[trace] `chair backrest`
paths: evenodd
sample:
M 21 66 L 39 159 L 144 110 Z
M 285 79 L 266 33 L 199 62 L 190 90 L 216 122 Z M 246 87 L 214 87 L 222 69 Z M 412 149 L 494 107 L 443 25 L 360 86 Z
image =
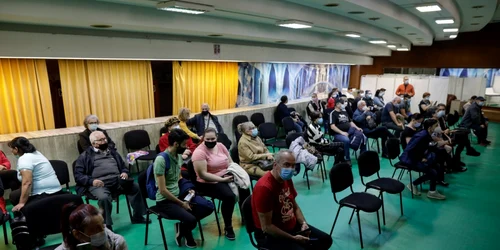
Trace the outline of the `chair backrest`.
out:
M 257 228 L 255 226 L 253 218 L 252 204 L 251 202 L 252 198 L 252 194 L 245 199 L 245 200 L 242 205 L 242 216 L 245 222 L 245 226 L 246 230 L 249 235 L 251 243 L 257 248 L 257 244 L 256 246 L 253 236 L 254 231 L 255 232 Z
M 261 124 L 265 123 L 265 118 L 263 114 L 264 113 L 255 113 L 251 115 L 250 119 L 254 125 L 258 128 Z
M 148 147 L 149 149 L 150 144 L 151 144 L 148 132 L 144 130 L 131 130 L 133 131 L 129 131 L 124 134 L 124 141 L 127 149 L 130 150 L 137 150 L 142 149 Z
M 359 155 L 357 162 L 358 162 L 358 168 L 360 176 L 365 177 L 367 177 L 372 175 L 380 171 L 380 163 L 378 153 L 374 151 L 365 151 Z
M 288 108 L 289 112 L 294 112 L 295 111 L 296 113 L 296 109 L 292 107 L 290 107 Z
M 351 169 L 351 166 L 347 163 L 339 163 L 335 165 L 334 165 L 330 171 L 329 175 L 330 179 L 331 189 L 332 193 L 337 193 L 342 191 L 346 189 L 352 185 L 354 181 L 353 176 Z
M 234 162 L 238 164 L 240 164 L 239 154 L 238 147 L 237 145 L 233 147 L 230 151 L 230 155 L 233 161 Z
M 161 152 L 159 144 L 157 144 L 155 148 L 156 155 L 157 154 L 159 154 Z
M 77 140 L 77 149 L 79 153 L 80 154 L 81 154 L 85 151 L 81 146 L 79 142 Z
M 259 133 L 260 138 L 265 140 L 270 139 L 276 138 L 278 133 L 276 125 L 273 123 L 267 122 L 262 124 L 258 127 Z
M 288 134 L 288 132 L 296 130 L 295 129 L 295 123 L 291 117 L 284 117 L 282 121 L 283 127 L 285 131 L 285 134 Z
M 279 116 L 279 113 L 277 111 L 277 109 L 276 109 L 273 114 L 274 118 L 274 123 L 275 121 L 276 126 L 280 127 L 282 126 L 282 122 Z
M 223 144 L 224 144 L 225 147 L 229 150 L 232 144 L 231 140 L 229 139 L 227 135 L 223 133 L 219 133 L 217 136 L 217 141 Z
M 400 155 L 401 151 L 400 146 L 400 142 L 398 138 L 388 138 L 386 142 L 386 146 L 388 151 L 388 155 L 390 159 L 395 159 Z
M 292 133 L 288 135 L 287 135 L 285 139 L 287 147 L 288 148 L 290 148 L 291 143 L 299 137 L 302 136 L 302 133 Z
M 187 171 L 188 171 L 189 179 L 192 183 L 196 183 L 197 176 L 195 171 L 194 168 L 193 162 L 190 159 L 186 165 Z
M 68 166 L 66 163 L 66 162 L 59 160 L 49 160 L 49 161 L 52 166 L 61 185 L 66 185 L 68 188 L 69 186 L 70 178 Z
M 234 117 L 232 123 L 233 130 L 237 131 L 236 130 L 237 125 L 242 124 L 240 123 L 248 122 L 249 120 L 247 116 L 245 115 L 238 115 Z

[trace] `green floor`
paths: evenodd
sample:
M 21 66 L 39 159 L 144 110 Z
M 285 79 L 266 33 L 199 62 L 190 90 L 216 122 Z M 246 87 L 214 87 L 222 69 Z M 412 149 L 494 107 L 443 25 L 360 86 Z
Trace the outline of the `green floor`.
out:
M 382 226 L 382 234 L 378 235 L 376 215 L 362 213 L 361 217 L 365 249 L 451 249 L 455 250 L 486 249 L 499 249 L 498 242 L 500 235 L 500 200 L 498 195 L 500 172 L 500 152 L 497 148 L 500 142 L 495 139 L 500 133 L 500 124 L 491 124 L 489 139 L 494 142 L 487 148 L 476 145 L 473 141 L 473 146 L 483 154 L 479 157 L 463 156 L 463 160 L 470 169 L 464 173 L 446 175 L 446 179 L 450 184 L 449 188 L 438 187 L 439 191 L 446 195 L 448 199 L 444 201 L 429 200 L 425 195 L 412 200 L 408 190 L 403 191 L 404 214 L 401 218 L 399 208 L 399 197 L 395 195 L 386 195 L 386 226 Z M 311 190 L 307 190 L 307 186 L 301 175 L 294 177 L 295 185 L 299 194 L 297 200 L 303 211 L 308 222 L 323 231 L 329 232 L 338 206 L 334 203 L 328 182 L 322 183 L 318 172 L 314 171 L 311 178 Z M 131 225 L 127 215 L 124 198 L 120 208 L 121 213 L 113 216 L 115 231 L 124 236 L 130 249 L 163 249 L 158 221 L 154 219 L 151 225 L 148 245 L 144 246 L 145 225 Z M 202 221 L 206 241 L 202 243 L 197 228 L 194 237 L 198 239 L 199 249 L 253 249 L 245 229 L 240 226 L 239 211 L 235 210 L 234 224 L 236 235 L 236 241 L 230 241 L 218 236 L 216 223 L 213 214 Z M 333 235 L 333 245 L 331 249 L 360 249 L 357 223 L 355 217 L 351 225 L 347 224 L 351 211 L 343 208 Z M 173 239 L 173 221 L 164 221 L 169 249 L 178 249 Z M 382 162 L 382 176 L 391 176 L 393 169 L 385 158 Z M 353 169 L 355 177 L 354 191 L 363 191 L 355 163 Z M 47 237 L 47 245 L 55 244 L 62 241 L 59 235 Z M 16 249 L 12 244 L 6 246 L 0 243 L 0 249 Z M 405 175 L 403 182 L 407 185 L 409 176 Z M 424 190 L 428 187 L 424 184 Z

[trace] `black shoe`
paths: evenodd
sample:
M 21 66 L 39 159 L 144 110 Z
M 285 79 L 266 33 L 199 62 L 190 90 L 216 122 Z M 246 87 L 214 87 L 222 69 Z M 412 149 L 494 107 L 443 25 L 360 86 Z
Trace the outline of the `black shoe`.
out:
M 446 186 L 445 187 L 449 186 L 449 183 L 448 183 L 444 181 L 439 181 L 435 184 L 442 186 Z
M 483 141 L 487 144 L 491 144 L 491 141 L 487 140 L 485 140 Z
M 225 237 L 229 240 L 234 241 L 235 239 L 235 234 L 232 227 L 229 227 L 225 228 Z
M 178 222 L 174 224 L 174 228 L 176 237 L 175 236 L 175 241 L 177 245 L 178 246 L 180 247 L 181 246 L 182 238 L 183 238 L 180 232 L 180 223 Z
M 461 167 L 453 169 L 454 172 L 464 172 L 468 170 L 467 167 Z
M 110 230 L 111 231 L 113 231 L 113 227 L 110 225 L 106 225 L 106 228 Z
M 465 163 L 460 161 L 459 164 L 460 166 L 464 167 L 467 165 Z
M 481 155 L 481 153 L 475 150 L 474 151 L 470 151 L 466 152 L 466 155 L 470 156 L 474 156 L 476 157 Z
M 5 213 L 1 215 L 0 214 L 1 218 L 0 221 L 4 223 L 0 223 L 3 224 L 10 220 L 10 213 L 6 212 L 8 213 Z
M 190 233 L 185 236 L 185 243 L 186 247 L 191 248 L 196 248 L 197 246 L 197 244 L 193 237 L 192 233 Z
M 132 218 L 132 224 L 150 224 L 151 222 L 151 220 L 148 220 L 147 222 L 146 218 L 142 217 L 138 217 L 140 218 Z
M 383 153 L 382 156 L 382 158 L 389 159 L 389 155 L 387 153 Z

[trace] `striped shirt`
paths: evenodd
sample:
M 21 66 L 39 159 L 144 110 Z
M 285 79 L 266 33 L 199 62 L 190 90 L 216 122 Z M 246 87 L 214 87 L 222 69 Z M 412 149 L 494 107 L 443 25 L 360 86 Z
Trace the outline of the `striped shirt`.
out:
M 307 132 L 308 141 L 313 144 L 328 144 L 330 143 L 328 139 L 325 138 L 323 133 L 321 130 L 321 126 L 317 124 L 311 123 L 307 128 L 306 134 Z

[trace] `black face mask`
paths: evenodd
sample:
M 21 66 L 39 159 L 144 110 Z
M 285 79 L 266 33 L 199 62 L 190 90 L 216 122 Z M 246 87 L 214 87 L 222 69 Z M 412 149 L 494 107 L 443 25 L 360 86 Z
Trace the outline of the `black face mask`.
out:
M 206 147 L 210 149 L 214 148 L 216 146 L 217 142 L 216 141 L 208 142 L 210 141 L 206 141 L 204 142 Z
M 208 115 L 210 113 L 207 111 L 203 111 L 200 113 L 204 116 Z
M 108 149 L 108 143 L 107 142 L 103 144 L 100 144 L 98 147 L 99 150 L 104 151 Z
M 176 150 L 176 153 L 181 155 L 185 152 L 186 148 L 182 147 L 178 147 Z

